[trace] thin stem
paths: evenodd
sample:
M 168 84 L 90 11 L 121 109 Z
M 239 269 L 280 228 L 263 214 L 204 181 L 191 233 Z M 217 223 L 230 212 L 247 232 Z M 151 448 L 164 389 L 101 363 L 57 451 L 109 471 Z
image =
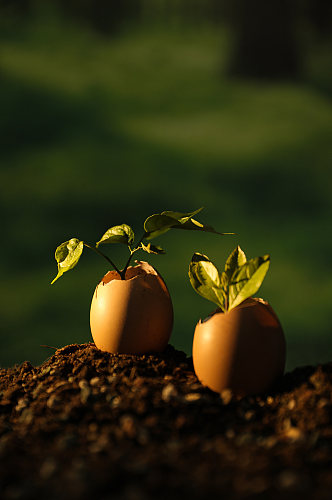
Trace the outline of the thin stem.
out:
M 85 246 L 96 252 L 98 254 L 105 258 L 111 265 L 115 270 L 121 277 L 121 272 L 118 268 L 107 255 L 106 255 L 97 248 L 95 247 L 93 247 L 86 243 L 84 243 L 84 247 Z
M 224 301 L 225 307 L 225 312 L 227 312 L 229 307 L 229 284 L 227 283 L 225 287 L 225 293 L 224 298 L 225 296 L 225 303 Z
M 129 246 L 130 254 L 130 255 L 123 269 L 120 273 L 121 279 L 125 280 L 125 274 L 130 263 L 132 258 L 133 254 L 140 249 L 140 245 L 142 242 L 146 234 L 145 230 L 136 247 L 133 251 Z

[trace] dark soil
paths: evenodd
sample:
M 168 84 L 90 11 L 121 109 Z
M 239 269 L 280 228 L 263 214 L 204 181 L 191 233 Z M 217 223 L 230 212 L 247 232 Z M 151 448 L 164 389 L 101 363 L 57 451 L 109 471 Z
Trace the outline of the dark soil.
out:
M 216 498 L 225 499 L 332 499 L 332 363 L 311 367 L 303 367 L 285 375 L 268 394 L 237 399 L 228 390 L 219 395 L 202 386 L 194 375 L 191 358 L 169 346 L 162 355 L 113 355 L 100 351 L 92 344 L 68 345 L 58 350 L 38 368 L 27 362 L 9 369 L 0 369 L 0 498 L 4 500 L 75 499 L 105 500 L 194 499 Z

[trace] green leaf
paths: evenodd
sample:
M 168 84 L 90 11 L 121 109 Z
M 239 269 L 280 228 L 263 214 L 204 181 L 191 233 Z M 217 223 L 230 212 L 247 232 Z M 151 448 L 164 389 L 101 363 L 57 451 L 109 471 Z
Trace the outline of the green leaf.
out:
M 142 249 L 148 253 L 151 254 L 165 254 L 165 251 L 159 246 L 153 245 L 150 243 L 147 244 L 149 245 L 144 245 L 144 243 L 141 243 Z
M 256 293 L 260 287 L 268 270 L 270 263 L 270 255 L 264 255 L 266 256 L 253 258 L 235 270 L 235 271 L 231 278 L 229 293 L 229 305 L 228 310 L 231 310 Z
M 195 230 L 207 232 L 211 232 L 217 234 L 223 235 L 228 234 L 235 234 L 233 233 L 221 233 L 217 231 L 211 226 L 207 224 L 203 224 L 200 222 L 192 218 L 195 215 L 202 211 L 203 207 L 189 213 L 172 212 L 168 211 L 162 212 L 162 214 L 169 216 L 178 220 L 179 224 L 172 226 L 175 229 L 191 230 Z
M 145 236 L 148 240 L 156 237 L 166 232 L 178 223 L 177 220 L 169 216 L 161 214 L 154 214 L 147 218 L 144 224 Z
M 144 224 L 145 236 L 147 239 L 151 239 L 162 234 L 163 234 L 173 227 L 180 226 L 188 221 L 192 216 L 196 214 L 202 210 L 202 208 L 191 212 L 186 213 L 170 211 L 164 211 L 159 214 L 154 214 L 147 218 Z
M 227 291 L 229 287 L 229 278 L 225 272 L 224 270 L 221 274 L 221 287 L 225 292 L 227 296 Z
M 217 231 L 210 225 L 200 223 L 200 222 L 193 219 L 192 217 L 202 211 L 203 207 L 202 207 L 194 211 L 186 213 L 170 211 L 164 211 L 160 214 L 154 214 L 147 219 L 144 224 L 144 228 L 146 233 L 145 238 L 151 239 L 166 232 L 171 228 L 189 230 L 195 230 L 214 233 L 222 235 L 229 234 L 235 234 L 233 233 L 221 233 Z
M 247 262 L 246 256 L 245 254 L 240 247 L 241 246 L 237 246 L 231 253 L 227 259 L 225 265 L 225 271 L 227 278 L 231 278 L 234 273 L 236 269 L 243 265 Z
M 97 249 L 100 244 L 119 243 L 130 245 L 134 242 L 134 232 L 130 226 L 126 224 L 114 226 L 107 230 L 102 237 L 96 244 Z
M 191 284 L 196 292 L 205 298 L 215 303 L 224 311 L 225 296 L 221 286 L 221 278 L 218 270 L 207 256 L 196 252 L 193 256 L 189 265 L 189 277 Z
M 180 212 L 168 211 L 163 211 L 160 215 L 165 215 L 172 218 L 176 220 L 182 225 L 184 224 L 188 221 L 195 215 L 202 211 L 203 207 L 200 208 L 192 212 L 184 213 Z
M 175 229 L 194 230 L 206 232 L 210 232 L 215 234 L 224 235 L 231 235 L 235 233 L 222 233 L 217 231 L 211 226 L 207 224 L 203 224 L 193 219 L 189 219 L 188 221 L 180 225 L 178 225 L 174 226 L 174 230 Z
M 52 284 L 60 277 L 66 272 L 70 270 L 75 267 L 79 260 L 83 251 L 84 242 L 76 238 L 72 238 L 58 246 L 55 252 L 55 258 L 58 264 L 58 273 L 51 283 Z

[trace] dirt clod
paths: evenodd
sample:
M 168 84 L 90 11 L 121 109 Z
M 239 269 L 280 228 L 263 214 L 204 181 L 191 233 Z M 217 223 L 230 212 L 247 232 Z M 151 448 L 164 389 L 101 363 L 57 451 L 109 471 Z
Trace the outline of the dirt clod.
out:
M 100 351 L 92 343 L 70 345 L 59 349 L 39 367 L 34 367 L 28 362 L 6 369 L 0 369 L 0 499 L 7 500 L 15 498 L 25 500 L 84 500 L 177 499 L 189 498 L 199 500 L 207 498 L 248 499 L 305 499 L 330 500 L 332 485 L 332 363 L 310 367 L 301 367 L 285 375 L 268 394 L 237 398 L 229 391 L 217 394 L 202 386 L 193 372 L 192 360 L 169 345 L 163 354 L 131 355 L 114 355 Z

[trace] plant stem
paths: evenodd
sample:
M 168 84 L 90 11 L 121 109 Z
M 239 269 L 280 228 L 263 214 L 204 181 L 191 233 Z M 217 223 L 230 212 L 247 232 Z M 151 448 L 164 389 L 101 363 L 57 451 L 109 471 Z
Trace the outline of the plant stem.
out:
M 225 312 L 229 311 L 228 310 L 229 305 L 228 294 L 226 294 L 225 301 Z
M 122 280 L 125 280 L 125 274 L 130 263 L 132 258 L 133 254 L 141 248 L 139 247 L 143 240 L 146 234 L 145 230 L 144 232 L 138 243 L 136 247 L 132 250 L 129 247 L 130 253 L 130 255 L 122 271 L 119 273 Z
M 225 287 L 225 312 L 227 312 L 229 307 L 229 284 L 227 283 Z
M 121 272 L 118 268 L 107 255 L 106 255 L 97 248 L 95 247 L 93 247 L 86 243 L 84 243 L 84 246 L 94 251 L 98 254 L 105 258 L 118 274 L 121 276 Z M 121 279 L 123 279 L 122 276 Z

